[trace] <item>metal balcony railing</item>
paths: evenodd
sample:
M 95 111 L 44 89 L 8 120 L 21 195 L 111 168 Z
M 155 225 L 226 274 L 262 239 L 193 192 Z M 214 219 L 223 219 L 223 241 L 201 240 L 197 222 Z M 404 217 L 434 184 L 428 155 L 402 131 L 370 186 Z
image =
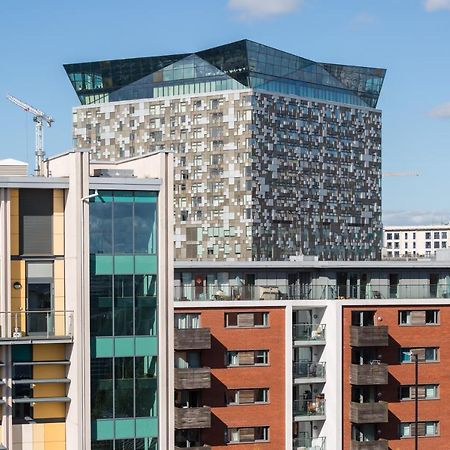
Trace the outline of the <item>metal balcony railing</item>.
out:
M 0 340 L 15 340 L 35 338 L 36 339 L 44 339 L 73 338 L 73 311 L 40 310 L 38 311 L 24 311 L 0 312 L 0 325 L 1 329 Z
M 325 378 L 326 374 L 326 367 L 325 362 L 298 361 L 293 363 L 293 374 L 295 378 Z
M 335 283 L 322 284 L 310 283 L 302 285 L 273 284 L 255 285 L 214 284 L 206 286 L 178 285 L 174 286 L 174 301 L 214 301 L 257 300 L 304 300 L 363 299 L 367 300 L 390 299 L 415 299 L 450 298 L 450 283 L 445 282 L 436 284 L 429 284 L 425 279 L 423 282 L 400 284 L 390 285 L 388 281 L 384 283 L 370 283 L 359 285 L 342 285 Z
M 294 438 L 293 443 L 293 450 L 325 450 L 326 446 L 326 437 L 320 437 L 314 438 L 307 436 L 302 437 Z
M 312 341 L 325 341 L 325 337 L 326 325 L 324 324 L 310 324 L 305 323 L 301 324 L 297 324 L 293 326 L 293 340 Z

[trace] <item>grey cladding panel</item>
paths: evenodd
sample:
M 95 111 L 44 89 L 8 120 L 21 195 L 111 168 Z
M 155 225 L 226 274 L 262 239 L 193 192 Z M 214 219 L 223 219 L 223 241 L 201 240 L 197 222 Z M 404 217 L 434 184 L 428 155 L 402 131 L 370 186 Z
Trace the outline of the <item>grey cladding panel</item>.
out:
M 20 253 L 23 255 L 51 255 L 53 251 L 52 239 L 53 231 L 53 223 L 52 219 L 53 213 L 53 191 L 44 189 L 21 189 L 19 195 L 20 234 Z

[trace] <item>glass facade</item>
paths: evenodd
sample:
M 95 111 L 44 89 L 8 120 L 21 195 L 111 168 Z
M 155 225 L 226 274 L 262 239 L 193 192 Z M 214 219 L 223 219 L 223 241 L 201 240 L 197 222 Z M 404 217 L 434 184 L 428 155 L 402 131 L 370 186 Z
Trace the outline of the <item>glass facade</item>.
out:
M 338 65 L 316 62 L 248 40 L 243 40 L 195 53 L 112 61 L 106 61 L 64 65 L 65 69 L 82 104 L 102 103 L 102 102 L 194 94 L 224 90 L 250 88 L 354 105 L 359 106 L 376 107 L 385 74 L 385 69 Z
M 100 191 L 99 196 L 91 199 L 90 206 L 90 298 L 91 320 L 91 392 L 92 450 L 156 450 L 158 433 L 157 380 L 158 355 L 157 334 L 157 194 L 152 192 L 130 191 Z

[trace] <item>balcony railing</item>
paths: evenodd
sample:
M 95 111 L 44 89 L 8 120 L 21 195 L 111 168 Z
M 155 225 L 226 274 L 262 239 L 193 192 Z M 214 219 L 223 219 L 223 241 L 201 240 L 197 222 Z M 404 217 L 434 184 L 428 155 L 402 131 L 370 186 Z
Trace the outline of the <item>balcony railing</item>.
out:
M 211 409 L 205 406 L 203 407 L 175 408 L 175 429 L 190 429 L 211 428 Z
M 174 301 L 218 301 L 261 300 L 327 300 L 338 299 L 342 300 L 361 299 L 369 300 L 390 299 L 435 299 L 450 298 L 450 283 L 445 282 L 437 284 L 430 284 L 425 280 L 422 282 L 390 285 L 389 282 L 383 283 L 370 283 L 363 285 L 340 285 L 335 283 L 321 284 L 312 283 L 299 286 L 282 284 L 250 285 L 217 284 L 205 286 L 179 285 L 174 286 Z
M 306 417 L 311 420 L 314 420 L 314 417 L 320 416 L 325 417 L 325 398 L 317 398 L 313 400 L 295 400 L 293 404 L 293 411 L 295 416 L 299 416 Z
M 375 347 L 388 346 L 389 342 L 388 327 L 386 326 L 351 326 L 350 333 L 350 345 L 354 347 Z
M 378 439 L 380 440 L 366 441 L 352 441 L 351 444 L 351 450 L 388 450 L 388 441 L 384 439 Z
M 293 363 L 293 372 L 294 378 L 317 378 L 324 379 L 326 375 L 326 367 L 325 362 L 298 361 Z
M 384 385 L 388 384 L 388 365 L 377 361 L 373 361 L 369 364 L 352 364 L 350 368 L 350 383 L 353 385 Z
M 209 328 L 186 328 L 184 329 L 175 329 L 174 336 L 174 348 L 177 350 L 194 350 L 211 349 L 211 333 Z
M 325 450 L 326 438 L 324 437 L 310 438 L 312 437 L 304 436 L 306 437 L 301 437 L 293 439 L 293 450 Z
M 312 343 L 315 341 L 325 341 L 325 336 L 326 324 L 309 324 L 303 323 L 305 324 L 297 324 L 293 326 L 293 339 L 301 341 L 311 341 Z
M 174 387 L 178 390 L 203 389 L 207 389 L 211 387 L 211 369 L 204 367 L 202 368 L 175 368 Z
M 0 339 L 4 341 L 18 340 L 25 339 L 52 340 L 65 339 L 72 340 L 73 334 L 73 311 L 65 311 L 42 310 L 40 311 L 28 311 L 0 312 L 0 322 L 1 330 Z
M 371 402 L 363 403 L 351 402 L 350 409 L 350 421 L 356 424 L 387 423 L 388 421 L 388 406 L 387 402 L 381 401 L 376 402 Z

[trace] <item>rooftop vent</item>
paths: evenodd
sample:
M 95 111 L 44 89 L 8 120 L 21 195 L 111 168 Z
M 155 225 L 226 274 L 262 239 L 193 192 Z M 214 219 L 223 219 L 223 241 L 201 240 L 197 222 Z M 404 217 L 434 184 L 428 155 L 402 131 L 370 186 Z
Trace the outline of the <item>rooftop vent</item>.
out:
M 120 178 L 127 178 L 134 177 L 134 171 L 131 169 L 106 169 L 102 168 L 104 169 L 94 169 L 94 177 L 99 177 Z
M 0 176 L 26 176 L 28 173 L 28 164 L 21 161 L 16 160 L 12 159 L 4 159 L 0 161 Z

